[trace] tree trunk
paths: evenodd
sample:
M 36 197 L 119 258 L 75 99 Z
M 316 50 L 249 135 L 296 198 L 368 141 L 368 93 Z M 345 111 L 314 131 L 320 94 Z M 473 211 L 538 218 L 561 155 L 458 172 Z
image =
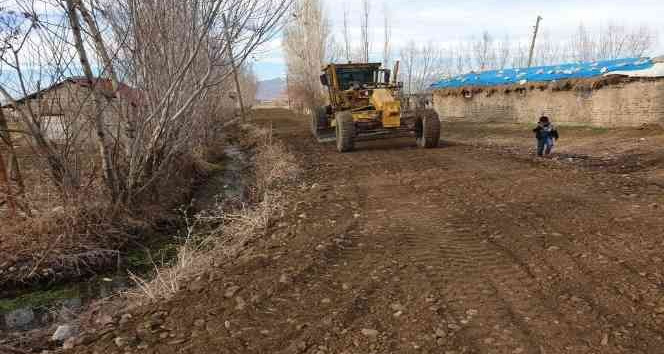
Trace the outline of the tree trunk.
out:
M 1 150 L 0 153 L 0 183 L 5 186 L 3 187 L 6 197 L 6 201 L 9 208 L 9 214 L 10 218 L 14 218 L 16 215 L 16 202 L 13 193 L 10 181 L 7 175 L 7 170 Z
M 222 18 L 224 27 L 224 32 L 227 48 L 229 58 L 231 65 L 240 107 L 242 121 L 245 121 L 245 111 L 240 82 L 239 81 L 238 68 L 236 67 L 232 49 L 232 42 L 228 26 L 226 19 L 225 14 L 222 14 Z
M 18 187 L 18 194 L 21 195 L 25 192 L 25 187 L 20 170 L 20 168 L 17 157 L 15 152 L 11 135 L 9 131 L 9 126 L 3 111 L 4 110 L 0 109 L 0 137 L 7 147 L 8 155 L 8 169 L 9 179 L 14 181 Z
M 66 0 L 68 18 L 72 29 L 76 49 L 86 78 L 93 93 L 95 108 L 94 122 L 100 157 L 102 162 L 102 166 L 105 184 L 111 195 L 112 200 L 115 204 L 118 198 L 118 188 L 109 147 L 107 142 L 101 95 L 98 92 L 97 81 L 95 78 L 85 50 L 84 43 L 81 33 L 80 23 L 74 0 Z

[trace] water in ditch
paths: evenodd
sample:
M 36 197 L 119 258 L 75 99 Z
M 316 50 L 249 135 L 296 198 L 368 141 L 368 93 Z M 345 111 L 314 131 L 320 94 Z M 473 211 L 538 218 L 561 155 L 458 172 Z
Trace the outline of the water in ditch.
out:
M 86 280 L 28 292 L 7 298 L 0 298 L 0 345 L 6 340 L 5 336 L 18 337 L 23 333 L 41 329 L 47 329 L 55 324 L 68 321 L 93 301 L 110 297 L 128 289 L 135 284 L 124 270 L 93 277 Z M 250 162 L 246 152 L 239 147 L 231 145 L 224 148 L 224 156 L 218 165 L 218 169 L 194 192 L 192 203 L 196 209 L 211 207 L 217 202 L 225 200 L 242 200 L 246 197 L 247 187 L 242 177 Z M 153 246 L 151 258 L 146 257 L 146 251 L 138 249 L 123 255 L 123 269 L 147 269 L 152 267 L 152 259 L 161 259 L 172 257 L 175 253 L 177 239 L 169 235 L 164 235 L 160 244 Z

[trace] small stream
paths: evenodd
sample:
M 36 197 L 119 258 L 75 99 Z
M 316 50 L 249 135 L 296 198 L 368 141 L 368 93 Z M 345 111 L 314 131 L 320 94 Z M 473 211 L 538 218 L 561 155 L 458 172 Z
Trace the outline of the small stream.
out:
M 12 298 L 0 298 L 0 345 L 5 334 L 18 334 L 38 329 L 45 329 L 57 323 L 67 322 L 93 301 L 110 297 L 129 288 L 133 285 L 125 271 L 98 276 L 82 281 L 24 293 Z M 229 200 L 245 200 L 248 187 L 241 176 L 250 165 L 250 160 L 246 152 L 238 146 L 231 145 L 224 148 L 224 156 L 218 164 L 219 168 L 193 193 L 193 201 L 194 209 L 201 210 L 212 207 L 218 202 Z M 123 268 L 128 268 L 148 274 L 151 269 L 146 252 L 138 250 L 123 255 Z M 149 251 L 163 258 L 175 249 L 176 238 L 165 234 L 161 245 L 156 245 L 157 249 Z

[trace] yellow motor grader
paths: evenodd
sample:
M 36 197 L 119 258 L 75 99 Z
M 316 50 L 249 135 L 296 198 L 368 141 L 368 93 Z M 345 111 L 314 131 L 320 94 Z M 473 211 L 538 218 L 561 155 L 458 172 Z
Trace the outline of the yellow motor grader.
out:
M 440 138 L 440 121 L 435 111 L 422 104 L 409 105 L 401 93 L 402 84 L 396 81 L 399 66 L 397 61 L 392 79 L 390 70 L 381 68 L 381 63 L 364 63 L 330 64 L 323 68 L 323 73 L 320 77 L 321 83 L 328 89 L 330 105 L 315 108 L 311 118 L 311 129 L 314 136 L 320 141 L 335 140 L 338 152 L 347 152 L 353 150 L 356 141 L 407 136 L 414 136 L 419 147 L 432 148 L 437 146 Z

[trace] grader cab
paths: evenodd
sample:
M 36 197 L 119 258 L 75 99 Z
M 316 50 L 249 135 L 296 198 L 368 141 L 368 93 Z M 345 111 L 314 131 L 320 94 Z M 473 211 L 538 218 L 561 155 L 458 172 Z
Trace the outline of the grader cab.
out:
M 402 84 L 396 81 L 398 70 L 398 63 L 396 64 L 393 78 L 391 70 L 381 68 L 381 63 L 350 63 L 348 64 L 330 64 L 325 67 L 320 78 L 322 84 L 328 89 L 329 105 L 316 108 L 312 115 L 311 127 L 313 135 L 320 141 L 335 140 L 338 152 L 347 152 L 353 150 L 356 141 L 409 136 L 414 136 L 419 147 L 432 148 L 437 146 L 440 138 L 440 121 L 435 111 L 423 105 L 408 105 L 401 93 Z

